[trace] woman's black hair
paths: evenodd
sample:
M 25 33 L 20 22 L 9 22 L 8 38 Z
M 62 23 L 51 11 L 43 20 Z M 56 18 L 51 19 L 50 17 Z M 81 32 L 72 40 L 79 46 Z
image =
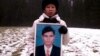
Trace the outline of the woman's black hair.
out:
M 57 10 L 58 10 L 59 6 L 59 4 L 58 0 L 43 0 L 42 3 L 42 10 L 45 10 L 45 7 L 49 4 L 54 4 Z

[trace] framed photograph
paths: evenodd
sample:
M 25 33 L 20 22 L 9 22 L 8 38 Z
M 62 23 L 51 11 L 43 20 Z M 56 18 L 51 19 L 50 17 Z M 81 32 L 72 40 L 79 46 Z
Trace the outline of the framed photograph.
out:
M 35 32 L 35 48 L 34 53 L 35 51 L 34 56 L 61 56 L 62 54 L 62 50 L 61 52 L 62 48 L 61 50 L 62 40 L 62 36 L 59 32 L 59 28 L 62 26 L 60 24 L 52 23 L 40 23 L 36 25 Z

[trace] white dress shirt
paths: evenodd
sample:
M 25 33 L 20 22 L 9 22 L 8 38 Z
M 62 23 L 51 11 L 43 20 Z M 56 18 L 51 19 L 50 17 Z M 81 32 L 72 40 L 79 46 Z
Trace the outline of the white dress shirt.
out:
M 50 56 L 53 46 L 49 47 L 51 48 L 48 48 L 44 45 L 45 54 L 48 54 L 46 53 L 47 49 L 49 50 L 49 54 Z

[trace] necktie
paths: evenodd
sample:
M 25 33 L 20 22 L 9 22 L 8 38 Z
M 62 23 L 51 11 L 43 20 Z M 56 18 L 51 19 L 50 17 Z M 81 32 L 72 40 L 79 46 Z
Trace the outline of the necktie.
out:
M 46 52 L 46 56 L 50 56 L 49 53 L 49 49 L 47 49 Z

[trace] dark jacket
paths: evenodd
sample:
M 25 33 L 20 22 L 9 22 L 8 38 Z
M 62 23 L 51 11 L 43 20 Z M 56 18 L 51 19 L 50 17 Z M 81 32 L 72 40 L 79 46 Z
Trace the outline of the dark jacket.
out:
M 45 56 L 45 54 L 44 45 L 36 47 L 36 51 L 35 54 L 36 52 L 35 56 Z M 53 45 L 53 48 L 52 48 L 50 56 L 60 56 L 60 48 Z

